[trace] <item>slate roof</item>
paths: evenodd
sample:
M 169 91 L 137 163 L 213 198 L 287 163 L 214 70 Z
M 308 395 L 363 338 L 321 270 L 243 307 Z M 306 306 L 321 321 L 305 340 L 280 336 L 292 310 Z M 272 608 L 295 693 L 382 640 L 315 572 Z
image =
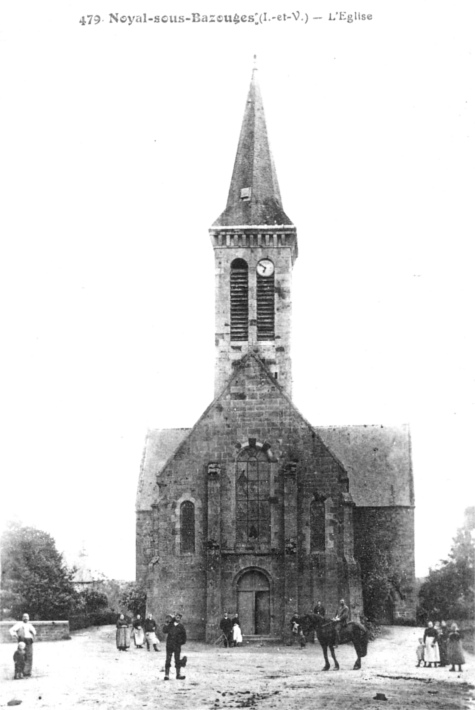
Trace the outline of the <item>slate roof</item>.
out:
M 292 225 L 291 221 L 284 212 L 277 177 L 269 143 L 262 99 L 256 76 L 257 72 L 254 68 L 249 89 L 227 203 L 225 210 L 212 227 L 229 226 Z M 249 189 L 249 199 L 243 199 L 242 189 Z
M 356 505 L 364 507 L 399 506 L 414 506 L 414 500 L 410 434 L 409 425 L 396 426 L 366 425 L 315 427 L 327 447 L 336 455 L 347 471 L 350 482 L 350 491 Z
M 165 429 L 149 430 L 147 434 L 142 461 L 137 492 L 136 505 L 136 510 L 148 510 L 155 501 L 157 492 L 156 483 L 156 475 L 160 471 L 190 430 L 187 428 L 180 428 L 176 429 Z
M 346 469 L 350 480 L 350 492 L 356 505 L 362 507 L 414 506 L 410 434 L 408 425 L 396 426 L 362 425 L 360 426 L 344 426 L 314 427 L 323 441 L 336 456 Z M 149 510 L 156 497 L 156 476 L 187 435 L 192 429 L 172 429 L 150 430 L 147 435 L 137 494 L 137 510 Z

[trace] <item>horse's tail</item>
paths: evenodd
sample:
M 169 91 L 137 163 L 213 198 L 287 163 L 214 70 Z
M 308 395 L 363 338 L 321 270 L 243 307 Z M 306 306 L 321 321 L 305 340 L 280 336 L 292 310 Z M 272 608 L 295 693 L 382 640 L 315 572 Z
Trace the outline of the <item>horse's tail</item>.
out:
M 364 657 L 367 655 L 368 641 L 368 635 L 367 631 L 363 625 L 355 621 L 354 626 L 354 641 L 355 649 L 360 657 Z

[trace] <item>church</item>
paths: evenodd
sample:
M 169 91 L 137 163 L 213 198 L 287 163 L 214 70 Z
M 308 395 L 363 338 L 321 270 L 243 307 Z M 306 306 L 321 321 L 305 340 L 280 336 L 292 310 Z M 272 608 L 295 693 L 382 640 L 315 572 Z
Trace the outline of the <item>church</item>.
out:
M 254 69 L 248 94 L 226 208 L 209 230 L 215 257 L 215 398 L 192 429 L 149 430 L 145 444 L 136 499 L 136 577 L 147 589 L 147 609 L 160 621 L 171 611 L 181 611 L 190 638 L 213 643 L 219 634 L 219 623 L 224 611 L 238 614 L 245 639 L 281 639 L 288 634 L 291 615 L 311 610 L 319 599 L 332 616 L 341 598 L 346 599 L 353 621 L 369 615 L 386 624 L 415 619 L 414 500 L 409 427 L 387 427 L 383 425 L 314 427 L 292 403 L 291 335 L 292 299 L 292 269 L 298 254 L 297 229 L 284 211 L 269 142 L 261 94 Z

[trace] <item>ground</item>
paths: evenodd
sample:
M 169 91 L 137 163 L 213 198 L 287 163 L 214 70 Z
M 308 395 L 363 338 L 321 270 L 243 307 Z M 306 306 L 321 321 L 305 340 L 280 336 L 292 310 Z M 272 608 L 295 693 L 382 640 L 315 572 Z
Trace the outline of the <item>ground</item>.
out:
M 112 710 L 159 707 L 165 710 L 184 707 L 188 710 L 246 708 L 285 710 L 297 708 L 301 710 L 389 708 L 400 710 L 405 708 L 447 710 L 474 707 L 475 656 L 467 653 L 463 673 L 452 673 L 446 668 L 429 669 L 417 668 L 415 650 L 422 630 L 408 627 L 385 627 L 383 636 L 371 643 L 361 671 L 351 670 L 356 657 L 352 647 L 343 644 L 336 652 L 342 670 L 322 672 L 323 658 L 319 644 L 310 644 L 304 649 L 282 645 L 264 646 L 247 645 L 230 650 L 191 642 L 184 647 L 188 660 L 185 680 L 176 680 L 173 666 L 169 683 L 163 681 L 164 643 L 158 653 L 132 648 L 126 654 L 115 649 L 115 628 L 107 626 L 74 633 L 70 641 L 36 643 L 34 649 L 34 675 L 31 679 L 13 680 L 13 644 L 0 644 L 0 708 L 15 698 L 22 701 L 21 707 L 40 709 L 102 708 Z M 376 693 L 383 694 L 388 700 L 375 699 Z

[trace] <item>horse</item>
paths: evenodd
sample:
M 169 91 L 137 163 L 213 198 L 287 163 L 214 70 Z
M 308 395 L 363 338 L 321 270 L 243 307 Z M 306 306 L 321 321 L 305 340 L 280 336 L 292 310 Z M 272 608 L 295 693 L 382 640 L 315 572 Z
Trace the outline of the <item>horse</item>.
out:
M 319 642 L 321 646 L 325 660 L 325 665 L 322 670 L 327 672 L 330 668 L 327 650 L 329 647 L 334 663 L 334 670 L 339 670 L 339 665 L 334 652 L 334 648 L 336 639 L 336 630 L 334 621 L 325 619 L 318 615 L 310 613 L 299 618 L 299 622 L 305 636 L 307 636 L 311 631 L 315 631 Z M 368 635 L 367 631 L 363 625 L 357 622 L 350 622 L 340 632 L 341 638 L 341 642 L 352 642 L 357 655 L 357 659 L 353 667 L 354 671 L 361 669 L 361 658 L 367 656 Z

